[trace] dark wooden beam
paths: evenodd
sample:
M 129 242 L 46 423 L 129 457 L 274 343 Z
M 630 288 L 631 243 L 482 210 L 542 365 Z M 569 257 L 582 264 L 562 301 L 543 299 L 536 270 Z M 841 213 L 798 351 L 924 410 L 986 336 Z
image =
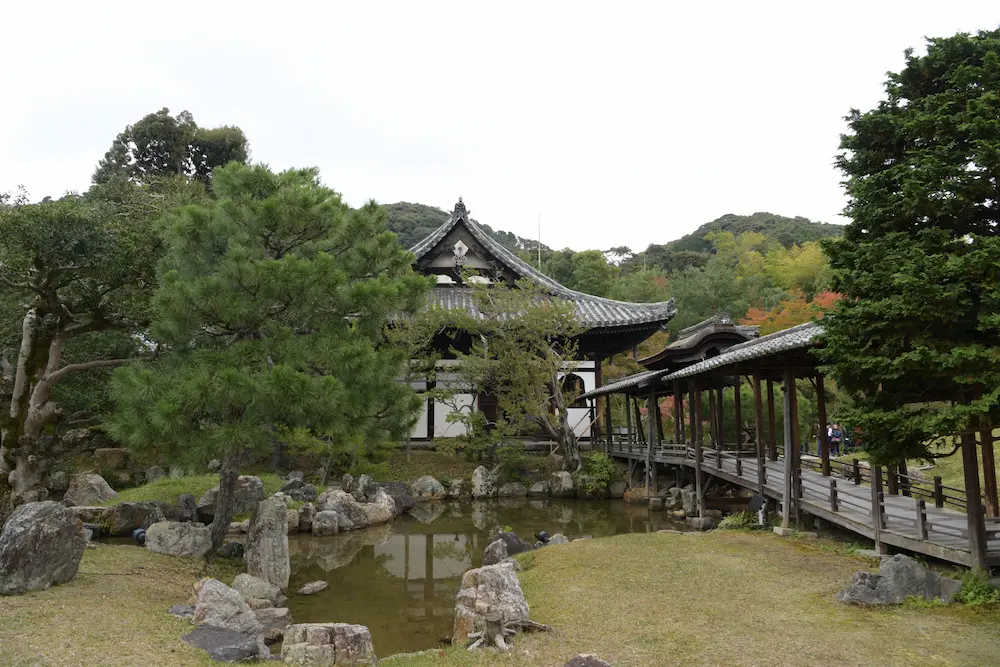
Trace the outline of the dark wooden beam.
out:
M 680 389 L 680 385 L 679 381 L 673 381 L 673 407 L 674 429 L 674 443 L 677 444 L 684 442 L 684 423 L 683 396 Z
M 736 426 L 736 450 L 738 454 L 741 451 L 742 445 L 742 419 L 741 396 L 741 377 L 737 374 L 735 377 L 734 392 L 734 419 Z
M 982 451 L 983 485 L 987 515 L 994 518 L 1000 516 L 1000 508 L 998 508 L 998 494 L 995 457 L 994 452 L 994 440 L 991 427 L 987 427 L 980 430 L 981 447 Z
M 626 427 L 627 431 L 626 440 L 627 444 L 632 444 L 633 440 L 633 431 L 631 407 L 631 396 L 627 393 L 624 394 L 625 400 L 625 405 Z
M 763 421 L 763 403 L 762 398 L 761 377 L 756 372 L 753 376 L 753 385 L 755 416 L 755 437 L 756 453 L 758 461 L 758 479 L 759 491 L 762 497 L 764 496 L 765 474 L 764 428 Z
M 768 424 L 768 451 L 770 461 L 777 461 L 776 431 L 775 433 L 775 404 L 774 397 L 773 380 L 769 377 L 767 381 Z
M 827 476 L 831 475 L 828 435 L 826 426 L 827 422 L 826 401 L 824 386 L 824 376 L 820 373 L 816 378 L 817 403 L 819 424 L 819 434 L 820 454 L 822 462 L 822 475 Z
M 966 431 L 960 435 L 965 480 L 968 535 L 972 568 L 987 571 L 987 543 L 983 507 L 982 503 L 976 440 L 974 432 Z
M 692 429 L 695 433 L 694 441 L 695 455 L 694 469 L 695 475 L 695 489 L 697 502 L 698 516 L 704 518 L 704 500 L 703 496 L 701 467 L 702 463 L 702 434 L 701 405 L 701 391 L 697 387 L 693 392 L 692 409 L 697 418 L 692 420 Z

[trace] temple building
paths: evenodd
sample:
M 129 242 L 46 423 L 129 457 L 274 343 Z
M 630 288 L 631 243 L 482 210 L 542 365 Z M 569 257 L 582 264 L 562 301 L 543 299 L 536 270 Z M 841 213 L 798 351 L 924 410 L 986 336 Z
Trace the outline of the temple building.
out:
M 592 391 L 602 386 L 602 362 L 612 355 L 631 349 L 668 324 L 677 311 L 672 300 L 658 303 L 630 303 L 589 295 L 567 288 L 535 269 L 497 241 L 471 219 L 464 203 L 460 198 L 448 220 L 410 250 L 416 255 L 414 268 L 421 273 L 435 277 L 436 283 L 429 298 L 431 303 L 451 309 L 473 310 L 472 288 L 463 282 L 463 275 L 485 282 L 501 281 L 510 284 L 523 279 L 530 280 L 551 296 L 574 304 L 583 333 L 577 341 L 579 360 L 572 372 L 576 376 L 580 392 Z M 446 421 L 450 407 L 429 398 L 411 437 L 416 441 L 462 435 L 463 425 Z M 570 421 L 580 438 L 590 438 L 596 415 L 603 414 L 592 406 L 570 408 Z M 459 405 L 472 406 L 486 413 L 488 418 L 496 419 L 496 404 L 491 396 L 459 395 Z M 413 387 L 418 391 L 427 391 L 426 383 L 418 382 Z M 447 381 L 447 374 L 438 373 L 438 382 Z

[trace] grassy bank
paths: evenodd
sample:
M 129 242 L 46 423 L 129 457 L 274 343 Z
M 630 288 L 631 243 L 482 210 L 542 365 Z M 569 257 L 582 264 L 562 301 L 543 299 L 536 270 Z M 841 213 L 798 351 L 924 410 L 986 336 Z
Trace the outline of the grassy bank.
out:
M 832 542 L 787 540 L 763 533 L 717 532 L 697 535 L 637 534 L 577 542 L 525 555 L 521 580 L 535 620 L 553 625 L 557 632 L 516 638 L 514 652 L 504 655 L 452 649 L 386 663 L 400 667 L 468 665 L 563 665 L 570 656 L 583 652 L 597 653 L 617 667 L 667 665 L 993 665 L 1000 654 L 1000 610 L 964 607 L 864 609 L 842 606 L 832 598 L 857 569 L 871 566 Z M 77 579 L 45 592 L 0 600 L 0 664 L 93 665 L 208 665 L 202 655 L 178 641 L 187 624 L 163 614 L 170 605 L 184 601 L 205 568 L 197 563 L 164 557 L 133 547 L 104 546 L 87 551 Z
M 112 505 L 122 502 L 161 501 L 173 503 L 177 501 L 178 496 L 185 493 L 193 495 L 197 501 L 209 489 L 218 485 L 219 481 L 219 474 L 212 473 L 200 475 L 193 475 L 181 477 L 163 477 L 150 483 L 120 491 L 118 497 L 104 504 Z M 259 475 L 267 495 L 272 494 L 278 490 L 284 482 L 277 473 L 264 473 Z

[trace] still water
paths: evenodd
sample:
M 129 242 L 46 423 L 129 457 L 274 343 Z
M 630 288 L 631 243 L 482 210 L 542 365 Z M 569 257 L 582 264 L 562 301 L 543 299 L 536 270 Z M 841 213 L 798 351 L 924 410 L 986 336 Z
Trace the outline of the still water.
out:
M 622 501 L 530 500 L 521 498 L 488 502 L 444 503 L 425 504 L 385 525 L 328 537 L 288 536 L 292 571 L 288 604 L 295 622 L 350 622 L 369 627 L 378 656 L 432 648 L 451 635 L 455 599 L 464 571 L 481 565 L 482 554 L 494 526 L 507 526 L 531 542 L 536 532 L 561 533 L 572 539 L 586 536 L 600 537 L 633 532 L 653 532 L 661 528 L 679 529 L 660 512 L 652 513 L 645 508 L 627 507 Z M 318 594 L 303 596 L 293 593 L 307 582 L 325 580 L 330 586 Z

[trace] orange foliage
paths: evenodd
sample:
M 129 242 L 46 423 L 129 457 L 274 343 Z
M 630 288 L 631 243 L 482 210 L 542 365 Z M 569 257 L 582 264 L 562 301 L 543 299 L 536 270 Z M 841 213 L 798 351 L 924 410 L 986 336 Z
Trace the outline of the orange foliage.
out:
M 803 293 L 798 290 L 793 290 L 791 299 L 784 301 L 768 311 L 761 308 L 751 308 L 740 322 L 741 324 L 760 326 L 761 336 L 807 322 L 815 318 L 822 318 L 825 311 L 830 309 L 841 298 L 840 294 L 827 291 L 817 294 L 811 302 L 807 302 Z

